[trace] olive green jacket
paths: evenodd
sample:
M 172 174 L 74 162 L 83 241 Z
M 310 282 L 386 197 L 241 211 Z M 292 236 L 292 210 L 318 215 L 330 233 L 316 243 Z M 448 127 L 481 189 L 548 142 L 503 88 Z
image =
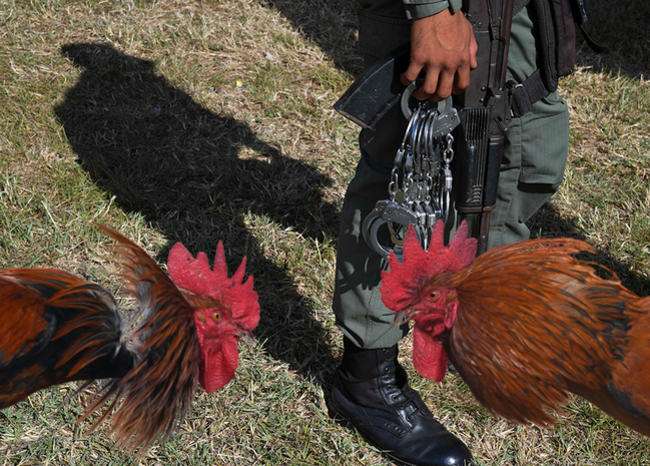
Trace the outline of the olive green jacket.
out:
M 407 19 L 417 19 L 436 14 L 448 8 L 455 12 L 461 9 L 462 5 L 462 0 L 402 0 L 406 10 Z

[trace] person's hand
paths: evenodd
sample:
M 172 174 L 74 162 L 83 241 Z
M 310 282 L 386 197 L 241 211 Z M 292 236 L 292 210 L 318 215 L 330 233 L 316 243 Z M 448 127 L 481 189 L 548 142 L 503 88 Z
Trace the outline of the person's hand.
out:
M 410 63 L 408 68 L 402 76 L 402 81 L 405 85 L 415 80 L 423 69 L 425 73 L 425 79 L 423 84 L 413 96 L 421 100 L 426 99 L 441 100 L 447 98 L 454 92 L 461 92 L 469 86 L 470 78 L 470 69 L 477 68 L 477 44 L 472 26 L 462 12 L 451 13 L 448 9 L 434 15 L 416 20 L 411 25 L 411 44 Z

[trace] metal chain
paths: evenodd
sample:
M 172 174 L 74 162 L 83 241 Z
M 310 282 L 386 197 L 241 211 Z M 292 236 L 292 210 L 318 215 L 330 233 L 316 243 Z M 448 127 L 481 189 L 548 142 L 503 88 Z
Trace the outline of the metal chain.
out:
M 450 132 L 446 137 L 446 147 L 443 153 L 443 159 L 444 163 L 443 172 L 445 181 L 444 188 L 444 196 L 441 202 L 443 206 L 443 210 L 445 222 L 448 222 L 452 208 L 451 207 L 451 195 L 453 184 L 453 175 L 451 169 L 451 164 L 453 161 L 454 155 L 453 144 L 454 140 L 453 136 Z
M 362 228 L 363 236 L 372 249 L 383 256 L 387 255 L 390 249 L 380 243 L 378 235 L 379 228 L 383 225 L 387 225 L 394 251 L 400 255 L 403 237 L 408 225 L 413 225 L 424 248 L 428 247 L 432 230 L 438 219 L 449 220 L 452 211 L 451 192 L 453 181 L 451 166 L 454 156 L 452 131 L 460 122 L 450 99 L 442 103 L 416 102 L 405 116 L 409 119 L 401 145 L 396 152 L 388 186 L 388 199 L 379 201 L 373 210 L 364 220 Z M 408 95 L 402 99 L 403 108 L 408 102 Z
M 420 102 L 412 113 L 401 145 L 397 152 L 389 186 L 390 201 L 395 201 L 415 213 L 418 220 L 416 227 L 425 246 L 436 219 L 448 219 L 451 208 L 451 192 L 453 181 L 451 165 L 454 156 L 453 145 L 454 139 L 450 131 L 442 137 L 433 137 L 436 130 L 435 126 L 441 116 L 438 105 L 427 102 Z M 399 233 L 390 227 L 391 236 L 398 241 Z

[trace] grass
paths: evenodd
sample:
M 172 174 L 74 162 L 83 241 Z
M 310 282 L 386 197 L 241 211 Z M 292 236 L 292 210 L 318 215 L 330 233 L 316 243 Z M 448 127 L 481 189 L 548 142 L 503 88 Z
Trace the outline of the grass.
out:
M 0 267 L 56 266 L 89 277 L 121 293 L 104 256 L 109 242 L 90 225 L 99 221 L 119 228 L 162 260 L 173 241 L 183 241 L 192 249 L 213 250 L 218 239 L 224 239 L 233 264 L 247 253 L 262 297 L 263 319 L 255 338 L 243 345 L 239 377 L 221 393 L 198 396 L 192 413 L 168 442 L 156 446 L 141 458 L 129 458 L 101 431 L 91 434 L 74 422 L 81 409 L 74 385 L 52 388 L 0 413 L 0 464 L 390 464 L 357 435 L 328 420 L 320 384 L 334 368 L 340 352 L 340 336 L 330 312 L 338 209 L 357 158 L 356 129 L 330 109 L 361 65 L 354 48 L 355 20 L 348 3 L 341 0 L 200 1 L 0 0 Z M 560 194 L 535 218 L 534 234 L 581 236 L 592 242 L 634 291 L 650 294 L 650 127 L 649 40 L 642 20 L 650 11 L 642 0 L 624 0 L 612 11 L 604 1 L 596 2 L 596 29 L 613 51 L 603 58 L 581 49 L 581 69 L 562 84 L 572 111 L 572 141 L 569 170 Z M 650 443 L 582 401 L 572 401 L 554 429 L 516 426 L 495 418 L 477 405 L 466 387 L 453 375 L 439 386 L 412 375 L 412 379 L 438 417 L 468 444 L 482 464 L 650 464 Z M 409 346 L 402 353 L 407 366 Z

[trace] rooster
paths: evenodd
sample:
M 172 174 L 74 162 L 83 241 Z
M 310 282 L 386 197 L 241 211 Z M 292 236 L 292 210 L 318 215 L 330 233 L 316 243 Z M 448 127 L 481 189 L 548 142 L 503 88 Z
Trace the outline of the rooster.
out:
M 404 240 L 402 261 L 393 253 L 389 258 L 389 268 L 382 273 L 381 292 L 383 301 L 388 308 L 414 323 L 413 365 L 422 376 L 438 381 L 443 380 L 449 359 L 479 402 L 495 413 L 516 422 L 546 425 L 553 423 L 553 415 L 572 393 L 589 400 L 611 416 L 644 435 L 650 435 L 650 297 L 641 298 L 624 287 L 614 274 L 590 260 L 594 248 L 582 241 L 565 238 L 531 240 L 495 248 L 476 258 L 477 240 L 468 237 L 468 224 L 462 223 L 448 247 L 444 243 L 444 225 L 439 221 L 434 230 L 428 252 L 422 249 L 414 231 L 410 228 Z
M 36 391 L 55 385 L 77 380 L 111 379 L 88 407 L 85 415 L 103 409 L 97 425 L 119 404 L 112 417 L 111 429 L 116 439 L 127 448 L 135 449 L 148 446 L 159 437 L 170 433 L 177 422 L 189 409 L 197 382 L 209 393 L 226 385 L 234 376 L 238 363 L 237 340 L 239 336 L 254 329 L 259 321 L 259 306 L 251 275 L 244 281 L 246 258 L 229 278 L 222 242 L 218 246 L 213 269 L 209 264 L 206 254 L 201 252 L 194 258 L 180 242 L 171 247 L 167 263 L 169 278 L 143 250 L 124 236 L 107 227 L 99 227 L 116 241 L 116 256 L 121 265 L 121 277 L 143 313 L 143 322 L 130 336 L 125 333 L 115 300 L 108 291 L 77 276 L 55 269 L 0 269 L 0 409 L 13 405 Z

